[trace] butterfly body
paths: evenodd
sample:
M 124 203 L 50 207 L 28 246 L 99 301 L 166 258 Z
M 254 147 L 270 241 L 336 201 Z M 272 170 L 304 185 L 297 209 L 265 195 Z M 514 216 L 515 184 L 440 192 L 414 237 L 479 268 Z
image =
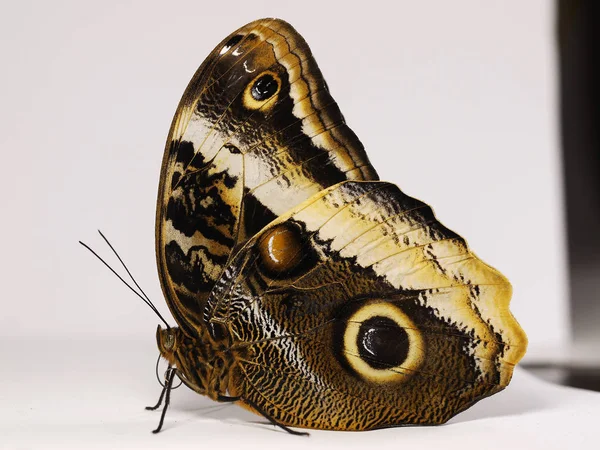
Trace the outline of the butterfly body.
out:
M 227 388 L 227 378 L 229 363 L 227 356 L 208 341 L 186 335 L 178 327 L 171 327 L 165 330 L 159 326 L 157 333 L 157 343 L 161 354 L 168 362 L 170 367 L 175 367 L 179 377 L 188 387 L 201 395 L 205 395 L 215 400 L 221 395 L 225 395 Z
M 187 386 L 213 399 L 232 399 L 282 425 L 337 430 L 363 430 L 407 424 L 439 424 L 483 398 L 504 389 L 510 380 L 513 368 L 526 351 L 526 337 L 508 309 L 512 289 L 505 277 L 479 260 L 461 237 L 439 223 L 428 205 L 404 194 L 393 184 L 380 181 L 356 135 L 348 128 L 304 40 L 287 22 L 266 18 L 244 26 L 222 41 L 199 68 L 184 94 L 172 124 L 163 161 L 158 199 L 156 248 L 159 272 L 165 298 L 179 327 L 157 330 L 158 348 Z

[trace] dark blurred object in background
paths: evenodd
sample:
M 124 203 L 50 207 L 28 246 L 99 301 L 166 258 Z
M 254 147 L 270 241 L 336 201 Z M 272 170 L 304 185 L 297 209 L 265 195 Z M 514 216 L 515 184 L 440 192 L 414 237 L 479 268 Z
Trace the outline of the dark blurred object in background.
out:
M 570 287 L 572 310 L 572 324 L 576 346 L 595 343 L 599 352 L 596 357 L 600 356 L 600 334 L 600 300 L 600 117 L 600 2 L 581 0 L 559 0 L 558 21 L 562 147 L 563 151 L 568 237 L 568 251 L 570 271 Z
M 557 23 L 560 89 L 561 126 L 568 242 L 571 311 L 574 346 L 572 362 L 560 367 L 549 364 L 529 368 L 545 378 L 553 378 L 553 374 L 559 377 L 561 382 L 578 387 L 600 390 L 600 369 L 594 367 L 600 360 L 600 101 L 600 2 L 580 0 L 559 0 L 557 7 Z

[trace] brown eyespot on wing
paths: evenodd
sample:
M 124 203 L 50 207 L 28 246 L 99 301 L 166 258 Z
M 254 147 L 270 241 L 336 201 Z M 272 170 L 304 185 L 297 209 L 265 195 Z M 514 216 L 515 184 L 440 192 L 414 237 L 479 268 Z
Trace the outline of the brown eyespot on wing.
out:
M 225 38 L 209 55 L 193 77 L 182 98 L 170 129 L 163 160 L 157 206 L 156 239 L 157 264 L 164 293 L 172 313 L 183 330 L 190 335 L 196 334 L 208 294 L 228 263 L 234 248 L 238 248 L 269 222 L 323 189 L 345 180 L 377 180 L 377 175 L 370 163 L 359 140 L 346 124 L 304 39 L 286 22 L 275 19 L 262 19 L 246 25 Z
M 207 320 L 228 327 L 237 361 L 230 375 L 230 392 L 251 400 L 279 422 L 290 426 L 346 430 L 362 430 L 406 424 L 441 424 L 482 398 L 502 390 L 510 381 L 514 367 L 526 352 L 527 338 L 509 310 L 511 286 L 504 276 L 477 258 L 468 247 L 464 239 L 439 223 L 428 205 L 401 192 L 395 185 L 383 182 L 346 182 L 325 189 L 267 226 L 238 252 L 208 300 Z

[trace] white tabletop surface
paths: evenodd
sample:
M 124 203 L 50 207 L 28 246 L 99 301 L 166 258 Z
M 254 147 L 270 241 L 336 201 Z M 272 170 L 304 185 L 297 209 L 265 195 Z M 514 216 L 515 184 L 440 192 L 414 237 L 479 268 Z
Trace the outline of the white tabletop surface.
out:
M 522 369 L 517 368 L 511 385 L 504 391 L 475 405 L 443 426 L 398 428 L 359 433 L 312 431 L 309 438 L 292 436 L 268 424 L 265 420 L 234 405 L 217 404 L 183 387 L 174 391 L 163 431 L 156 436 L 150 432 L 158 423 L 159 413 L 144 410 L 144 406 L 155 403 L 160 391 L 153 371 L 157 353 L 153 341 L 66 341 L 41 339 L 4 341 L 2 348 L 2 388 L 0 392 L 0 448 L 15 449 L 44 448 L 154 448 L 169 449 L 182 448 L 209 449 L 215 446 L 226 449 L 241 445 L 246 449 L 287 448 L 378 448 L 385 449 L 417 445 L 421 448 L 468 449 L 538 449 L 598 448 L 600 408 L 600 393 L 561 387 L 541 381 Z

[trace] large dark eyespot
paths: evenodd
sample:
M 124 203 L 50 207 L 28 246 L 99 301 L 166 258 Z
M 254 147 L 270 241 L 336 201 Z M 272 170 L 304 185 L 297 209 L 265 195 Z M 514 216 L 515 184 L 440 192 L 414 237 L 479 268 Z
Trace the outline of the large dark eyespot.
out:
M 278 83 L 273 76 L 269 74 L 265 74 L 256 80 L 253 85 L 251 89 L 251 94 L 253 98 L 257 101 L 263 101 L 268 99 L 276 93 L 278 89 Z
M 236 36 L 231 37 L 222 48 L 219 53 L 221 55 L 225 54 L 228 51 L 234 46 L 238 44 L 242 39 L 244 35 L 234 35 Z
M 357 339 L 357 348 L 362 359 L 370 366 L 376 369 L 384 369 L 398 366 L 407 358 L 409 349 L 409 337 L 405 330 L 399 326 L 395 321 L 387 317 L 378 316 L 369 319 L 362 323 L 359 329 Z
M 393 383 L 406 381 L 413 375 L 424 361 L 426 349 L 425 341 L 421 332 L 408 315 L 399 307 L 384 299 L 372 299 L 354 309 L 345 321 L 343 328 L 339 330 L 341 342 L 337 341 L 342 350 L 341 354 L 343 363 L 353 372 L 366 381 L 377 383 Z

